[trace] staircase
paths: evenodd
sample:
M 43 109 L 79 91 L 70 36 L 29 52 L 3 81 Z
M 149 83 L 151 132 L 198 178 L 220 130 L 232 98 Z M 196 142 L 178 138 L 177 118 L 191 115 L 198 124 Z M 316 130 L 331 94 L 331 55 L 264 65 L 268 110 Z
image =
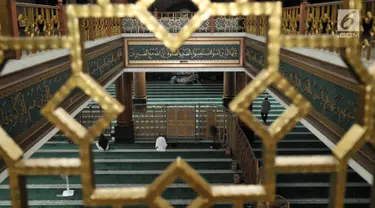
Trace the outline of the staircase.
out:
M 210 149 L 211 142 L 207 141 L 183 141 L 179 140 L 178 146 L 172 148 L 170 144 L 174 140 L 169 140 L 169 146 L 166 152 L 155 152 L 155 140 L 154 139 L 144 139 L 133 144 L 114 144 L 108 152 L 99 152 L 93 143 L 93 149 L 95 172 L 95 180 L 98 187 L 130 187 L 145 186 L 150 183 L 171 163 L 179 156 L 183 158 L 205 178 L 209 182 L 213 184 L 229 184 L 233 183 L 233 177 L 234 173 L 231 169 L 231 159 L 225 156 L 223 149 L 218 150 Z M 33 176 L 27 178 L 29 204 L 33 207 L 37 208 L 54 207 L 74 208 L 82 207 L 82 195 L 80 178 L 74 176 L 70 177 L 71 188 L 75 190 L 75 196 L 68 198 L 60 198 L 55 195 L 61 194 L 65 187 L 64 180 L 58 176 Z M 67 143 L 67 138 L 55 136 L 31 157 L 35 158 L 48 157 L 78 157 L 77 145 Z M 164 191 L 163 195 L 174 207 L 186 207 L 198 195 L 186 184 L 182 180 L 177 180 Z M 8 179 L 0 184 L 0 207 L 10 207 Z M 222 204 L 214 207 L 230 207 L 230 205 Z
M 197 104 L 206 105 L 217 105 L 222 106 L 223 86 L 223 82 L 208 82 L 208 81 L 196 84 L 170 84 L 166 81 L 147 81 L 146 84 L 147 101 L 147 105 L 156 105 L 160 104 L 177 105 L 199 105 Z M 95 102 L 93 102 L 85 108 L 82 112 L 82 116 L 85 116 L 87 118 L 97 114 L 96 118 L 100 116 L 104 113 L 100 111 L 100 106 Z M 111 96 L 116 97 L 115 86 L 116 85 L 112 84 L 106 90 Z M 104 133 L 108 136 L 114 131 L 114 127 L 117 121 L 113 120 L 110 127 Z M 137 116 L 136 114 L 133 114 L 133 118 Z M 77 117 L 76 120 L 81 121 Z M 88 126 L 92 126 L 91 122 Z
M 222 82 L 204 82 L 197 84 L 170 84 L 165 81 L 147 81 L 146 84 L 147 104 L 153 105 L 154 104 L 211 104 L 220 105 L 222 104 L 223 86 Z M 115 85 L 111 85 L 106 89 L 114 98 L 116 94 L 115 91 Z
M 179 156 L 186 160 L 194 169 L 211 184 L 232 184 L 235 172 L 231 170 L 231 158 L 226 157 L 223 149 L 214 150 L 209 147 L 213 142 L 204 140 L 192 141 L 179 139 L 177 144 L 172 148 L 170 144 L 177 140 L 169 139 L 167 152 L 155 152 L 155 138 L 136 139 L 136 144 L 114 144 L 108 152 L 99 152 L 93 143 L 93 150 L 95 173 L 95 181 L 98 187 L 130 187 L 145 186 L 151 183 L 171 163 Z M 173 85 L 161 81 L 156 82 L 147 82 L 147 88 L 148 104 L 213 104 L 222 105 L 223 84 L 208 83 L 189 85 L 181 84 Z M 65 182 L 60 176 L 34 176 L 27 178 L 29 203 L 30 207 L 40 208 L 51 207 L 63 207 L 74 208 L 82 207 L 82 191 L 80 177 L 70 176 L 71 189 L 75 189 L 75 196 L 67 198 L 56 197 L 65 189 Z M 78 157 L 77 145 L 68 143 L 68 138 L 57 134 L 32 156 L 33 158 L 50 157 Z M 182 180 L 177 180 L 163 192 L 163 197 L 176 207 L 186 207 L 198 195 L 186 184 Z M 0 184 L 0 207 L 10 207 L 8 179 Z M 115 98 L 115 86 L 111 85 L 107 90 Z M 213 207 L 232 207 L 227 204 L 220 204 Z M 100 107 L 93 102 L 96 111 Z M 88 111 L 87 107 L 84 111 Z
M 287 199 L 290 203 L 290 208 L 324 208 L 328 207 L 330 187 L 330 174 L 279 174 L 277 177 L 277 185 L 276 194 L 280 195 Z M 331 154 L 331 150 L 299 122 L 295 128 L 289 133 L 278 143 L 277 150 L 277 155 L 324 155 Z M 349 168 L 348 173 L 348 179 L 345 203 L 345 208 L 364 208 L 369 207 L 371 188 L 369 184 L 357 174 L 354 170 Z M 268 125 L 284 112 L 285 108 L 272 97 L 266 93 L 264 93 L 256 99 L 253 104 L 253 113 L 261 120 L 260 112 L 262 100 L 267 96 L 271 104 L 271 110 L 267 121 Z M 260 160 L 262 160 L 262 148 L 263 144 L 260 138 L 257 136 L 252 145 L 255 155 Z
M 210 149 L 210 141 L 199 141 L 179 140 L 177 146 L 169 148 L 167 152 L 156 152 L 154 146 L 155 138 L 137 138 L 135 144 L 128 145 L 120 144 L 113 145 L 109 152 L 99 152 L 93 144 L 95 171 L 95 180 L 98 187 L 115 187 L 124 186 L 131 187 L 144 186 L 151 183 L 165 168 L 179 156 L 183 158 L 206 179 L 213 184 L 233 184 L 233 176 L 236 172 L 231 171 L 231 159 L 226 157 L 223 150 L 216 150 Z M 329 174 L 278 174 L 277 179 L 277 194 L 289 200 L 291 208 L 327 208 L 329 203 L 330 179 Z M 172 85 L 162 82 L 147 82 L 148 104 L 190 104 L 197 103 L 222 105 L 222 84 L 208 83 L 189 85 Z M 70 177 L 71 188 L 75 190 L 75 195 L 70 198 L 55 197 L 65 189 L 64 180 L 58 176 L 34 176 L 27 179 L 29 198 L 31 207 L 39 208 L 54 207 L 62 207 L 75 208 L 82 207 L 80 177 Z M 299 122 L 278 144 L 277 155 L 324 155 L 331 154 L 330 150 L 306 128 Z M 355 171 L 349 168 L 347 188 L 345 203 L 345 208 L 360 208 L 369 207 L 371 188 Z M 56 135 L 31 157 L 78 157 L 77 145 L 69 144 L 64 136 Z M 164 191 L 163 195 L 174 207 L 186 207 L 196 196 L 195 192 L 180 180 L 177 180 Z M 260 110 L 262 101 L 266 95 L 271 103 L 272 109 L 268 117 L 269 124 L 285 111 L 285 108 L 267 93 L 264 93 L 253 102 L 253 112 L 261 121 Z M 10 207 L 8 180 L 0 184 L 0 207 Z M 262 162 L 262 140 L 257 137 L 251 142 L 256 157 Z M 110 86 L 107 90 L 110 94 L 115 95 L 114 86 Z M 231 207 L 226 204 L 221 204 L 214 207 Z M 176 141 L 172 138 L 169 142 Z

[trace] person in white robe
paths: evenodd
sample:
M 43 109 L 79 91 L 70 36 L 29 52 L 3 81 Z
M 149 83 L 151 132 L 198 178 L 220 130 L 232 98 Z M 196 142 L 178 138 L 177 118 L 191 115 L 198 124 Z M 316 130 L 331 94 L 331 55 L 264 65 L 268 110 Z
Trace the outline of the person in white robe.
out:
M 165 138 L 163 136 L 159 136 L 156 140 L 155 146 L 156 150 L 156 151 L 160 151 L 162 152 L 166 151 L 166 149 L 168 145 Z

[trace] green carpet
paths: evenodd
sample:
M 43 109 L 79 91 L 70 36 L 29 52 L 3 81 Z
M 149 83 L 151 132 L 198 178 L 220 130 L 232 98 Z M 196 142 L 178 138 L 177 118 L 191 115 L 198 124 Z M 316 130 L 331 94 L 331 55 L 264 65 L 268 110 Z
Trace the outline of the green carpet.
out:
M 176 150 L 172 150 L 167 153 L 161 152 L 157 152 L 152 149 L 137 149 L 131 148 L 133 149 L 124 149 L 112 150 L 108 152 L 103 153 L 98 150 L 94 150 L 93 153 L 94 159 L 122 159 L 120 158 L 135 159 L 141 158 L 145 159 L 162 158 L 174 158 L 181 157 L 186 159 L 189 158 L 224 158 L 224 150 L 219 151 L 209 150 L 206 152 L 201 151 L 198 149 L 188 149 Z M 62 149 L 58 150 L 41 150 L 37 152 L 33 156 L 33 158 L 58 157 L 64 157 L 71 158 L 79 156 L 78 151 L 73 149 L 65 150 Z

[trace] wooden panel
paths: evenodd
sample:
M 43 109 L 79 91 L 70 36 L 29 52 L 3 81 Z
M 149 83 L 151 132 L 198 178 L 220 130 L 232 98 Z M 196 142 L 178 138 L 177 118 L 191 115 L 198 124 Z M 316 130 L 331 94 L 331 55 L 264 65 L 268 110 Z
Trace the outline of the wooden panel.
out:
M 172 136 L 176 136 L 177 134 L 174 122 L 175 122 L 176 118 L 176 113 L 177 115 L 176 109 L 167 109 L 167 135 L 168 137 Z
M 190 108 L 191 109 L 185 108 L 177 109 L 171 108 L 167 108 L 167 136 L 170 137 L 195 137 L 195 107 L 194 109 Z

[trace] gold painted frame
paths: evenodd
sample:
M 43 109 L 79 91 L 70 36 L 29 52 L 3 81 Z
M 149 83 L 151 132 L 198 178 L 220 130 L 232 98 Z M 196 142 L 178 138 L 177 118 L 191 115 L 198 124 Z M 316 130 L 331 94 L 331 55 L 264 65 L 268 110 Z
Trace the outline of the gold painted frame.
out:
M 219 38 L 190 38 L 184 42 L 184 45 L 195 45 L 199 44 L 210 45 L 224 45 L 229 42 L 231 43 L 236 42 L 239 46 L 239 59 L 230 61 L 224 60 L 192 60 L 187 63 L 180 63 L 180 61 L 186 61 L 184 60 L 178 60 L 174 61 L 168 60 L 142 61 L 130 63 L 132 62 L 129 59 L 129 44 L 150 45 L 163 45 L 157 39 L 153 38 L 125 38 L 125 48 L 126 54 L 125 59 L 126 67 L 132 67 L 136 68 L 143 67 L 151 68 L 172 67 L 178 68 L 183 67 L 193 67 L 191 68 L 200 67 L 204 68 L 209 67 L 243 67 L 243 56 L 244 38 L 222 37 Z

